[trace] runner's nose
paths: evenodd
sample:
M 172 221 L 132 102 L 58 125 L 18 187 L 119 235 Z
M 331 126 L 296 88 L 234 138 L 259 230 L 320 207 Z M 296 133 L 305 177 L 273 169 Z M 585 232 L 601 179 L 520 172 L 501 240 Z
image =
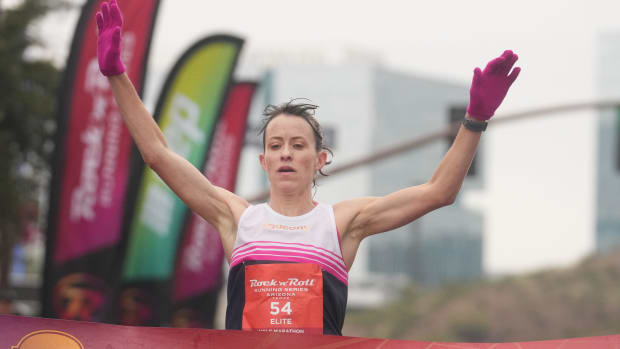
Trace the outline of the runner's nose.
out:
M 281 159 L 284 160 L 290 160 L 292 159 L 292 155 L 290 149 L 291 148 L 287 145 L 285 145 L 282 149 L 281 155 Z

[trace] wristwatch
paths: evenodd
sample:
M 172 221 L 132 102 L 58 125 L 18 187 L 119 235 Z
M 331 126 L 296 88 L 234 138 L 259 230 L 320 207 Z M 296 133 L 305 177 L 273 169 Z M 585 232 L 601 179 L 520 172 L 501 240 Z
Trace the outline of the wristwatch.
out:
M 482 132 L 486 130 L 488 123 L 485 121 L 477 121 L 465 118 L 464 118 L 462 123 L 464 127 L 472 131 L 477 132 Z

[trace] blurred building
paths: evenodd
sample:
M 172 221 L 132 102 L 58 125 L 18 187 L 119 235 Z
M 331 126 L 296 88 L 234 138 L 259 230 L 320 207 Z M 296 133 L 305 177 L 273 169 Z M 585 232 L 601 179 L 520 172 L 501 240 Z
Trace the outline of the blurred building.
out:
M 262 150 L 261 140 L 257 134 L 262 108 L 268 104 L 278 104 L 294 98 L 307 98 L 319 106 L 317 117 L 326 131 L 329 144 L 334 152 L 333 166 L 345 164 L 395 144 L 441 130 L 454 120 L 462 120 L 469 96 L 465 86 L 388 70 L 370 60 L 346 64 L 318 64 L 282 65 L 266 70 L 251 116 L 255 131 L 249 132 L 247 142 L 256 147 L 245 147 L 238 193 L 246 197 L 267 187 L 268 183 L 258 164 L 258 155 Z M 386 283 L 401 284 L 411 281 L 427 285 L 434 285 L 478 278 L 482 275 L 482 217 L 480 213 L 467 211 L 457 198 L 456 203 L 427 215 L 411 224 L 393 231 L 368 238 L 362 244 L 350 274 L 349 306 L 379 305 L 392 296 L 389 292 L 397 292 L 399 287 L 385 287 Z M 406 187 L 426 182 L 432 175 L 453 140 L 447 139 L 413 151 L 321 180 L 314 199 L 331 204 L 347 199 L 364 196 L 382 196 Z M 480 155 L 475 164 L 461 191 L 482 188 Z
M 603 252 L 613 249 L 620 248 L 620 110 L 607 109 L 600 112 L 597 134 L 598 152 L 597 167 L 597 197 L 596 242 L 597 250 Z M 620 32 L 602 34 L 598 41 L 597 85 L 600 98 L 620 99 L 620 48 Z

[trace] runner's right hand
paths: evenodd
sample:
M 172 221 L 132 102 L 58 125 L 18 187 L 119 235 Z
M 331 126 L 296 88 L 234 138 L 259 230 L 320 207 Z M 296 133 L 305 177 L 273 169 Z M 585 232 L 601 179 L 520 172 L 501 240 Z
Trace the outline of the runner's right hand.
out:
M 104 2 L 101 7 L 101 11 L 96 13 L 96 18 L 98 30 L 98 51 L 97 51 L 99 67 L 103 75 L 108 76 L 120 75 L 125 72 L 125 67 L 121 59 L 121 30 L 123 22 L 122 15 L 116 0 L 110 0 L 110 3 Z

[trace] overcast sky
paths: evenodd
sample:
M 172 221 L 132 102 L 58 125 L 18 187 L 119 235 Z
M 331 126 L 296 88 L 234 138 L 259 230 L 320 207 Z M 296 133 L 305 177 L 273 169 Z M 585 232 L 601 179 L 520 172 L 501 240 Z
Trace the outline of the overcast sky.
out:
M 265 56 L 310 54 L 318 51 L 334 62 L 343 61 L 343 52 L 356 51 L 375 57 L 384 65 L 398 71 L 443 79 L 469 85 L 473 69 L 510 48 L 519 54 L 522 72 L 498 112 L 498 118 L 503 113 L 570 102 L 587 101 L 596 97 L 596 80 L 597 38 L 600 33 L 620 30 L 620 1 L 522 0 L 517 2 L 497 1 L 361 1 L 343 0 L 287 1 L 281 0 L 243 1 L 162 0 L 148 71 L 167 73 L 180 54 L 198 39 L 215 32 L 225 32 L 245 37 L 246 45 L 240 63 L 240 74 L 251 73 L 256 60 Z M 483 193 L 462 193 L 469 205 L 485 211 L 485 268 L 492 273 L 519 271 L 572 263 L 593 250 L 595 221 L 595 121 L 592 112 L 581 112 L 489 129 L 485 146 L 487 185 Z M 49 17 L 39 29 L 50 43 L 45 54 L 52 55 L 61 64 L 66 58 L 77 15 Z M 159 92 L 161 81 L 151 80 L 147 87 L 147 106 L 152 109 L 152 96 Z M 582 162 L 575 167 L 575 158 Z

